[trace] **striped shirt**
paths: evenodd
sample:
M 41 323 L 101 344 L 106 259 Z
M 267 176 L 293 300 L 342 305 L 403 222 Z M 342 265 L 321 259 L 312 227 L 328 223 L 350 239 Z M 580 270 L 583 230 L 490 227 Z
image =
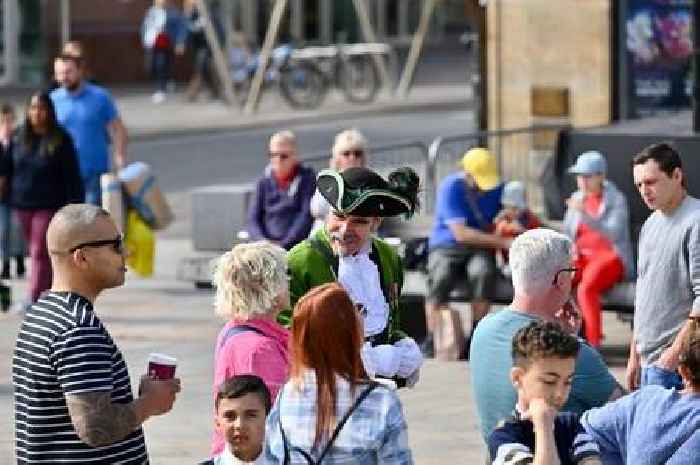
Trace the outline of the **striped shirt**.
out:
M 516 409 L 512 417 L 502 422 L 491 434 L 488 440 L 488 447 L 493 465 L 525 465 L 533 463 L 535 450 L 535 436 L 533 424 L 530 420 L 522 420 Z M 568 412 L 559 412 L 554 420 L 554 437 L 559 458 L 562 465 L 576 465 L 589 458 L 599 458 L 599 447 L 583 428 L 578 419 L 578 415 Z
M 46 294 L 28 310 L 17 338 L 13 361 L 13 379 L 15 399 L 16 455 L 18 464 L 104 464 L 108 463 L 133 464 L 149 463 L 142 429 L 138 428 L 123 440 L 108 446 L 93 448 L 81 441 L 73 427 L 64 396 L 93 392 L 110 392 L 113 403 L 129 404 L 133 398 L 127 367 L 121 353 L 93 310 L 92 303 L 77 294 L 51 292 Z

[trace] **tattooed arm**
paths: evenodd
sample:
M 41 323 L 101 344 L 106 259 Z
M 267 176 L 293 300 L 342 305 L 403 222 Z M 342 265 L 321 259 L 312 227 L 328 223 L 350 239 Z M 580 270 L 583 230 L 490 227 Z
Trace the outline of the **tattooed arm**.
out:
M 140 398 L 129 404 L 112 404 L 110 392 L 100 391 L 74 395 L 67 395 L 66 400 L 72 422 L 80 439 L 91 447 L 98 447 L 112 444 L 119 441 L 127 436 L 145 421 L 147 417 Z
M 65 396 L 70 416 L 77 434 L 82 441 L 92 447 L 98 447 L 116 443 L 127 436 L 147 420 L 150 416 L 159 415 L 167 412 L 171 409 L 175 399 L 175 395 L 179 390 L 179 380 L 157 381 L 144 376 L 141 381 L 141 396 L 130 404 L 111 403 L 111 393 L 106 391 L 92 392 Z

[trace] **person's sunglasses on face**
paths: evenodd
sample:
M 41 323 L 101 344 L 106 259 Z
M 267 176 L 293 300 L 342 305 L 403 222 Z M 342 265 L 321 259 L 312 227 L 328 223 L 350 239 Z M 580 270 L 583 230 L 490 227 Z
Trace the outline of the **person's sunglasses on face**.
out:
M 356 158 L 360 158 L 364 157 L 364 150 L 360 149 L 354 149 L 352 150 L 346 150 L 341 152 L 341 156 L 345 157 L 343 158 L 348 158 L 352 157 Z
M 111 247 L 115 253 L 120 254 L 124 252 L 123 240 L 121 236 L 116 237 L 118 238 L 84 242 L 73 247 L 69 251 L 71 254 L 77 250 L 89 247 L 96 247 L 111 246 Z
M 269 154 L 270 158 L 278 158 L 281 160 L 285 160 L 289 158 L 290 156 L 290 154 L 286 152 L 270 152 Z

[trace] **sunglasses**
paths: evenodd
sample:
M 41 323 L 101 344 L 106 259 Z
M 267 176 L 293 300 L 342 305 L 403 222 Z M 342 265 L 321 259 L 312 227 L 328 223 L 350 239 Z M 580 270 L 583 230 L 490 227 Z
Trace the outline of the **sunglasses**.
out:
M 285 160 L 291 157 L 291 154 L 284 152 L 270 152 L 269 154 L 270 158 L 278 158 L 281 160 Z
M 354 150 L 350 150 L 342 151 L 340 155 L 348 159 L 351 155 L 355 158 L 362 158 L 364 155 L 364 150 L 358 149 Z
M 91 241 L 85 242 L 77 245 L 68 250 L 72 253 L 80 249 L 90 247 L 94 248 L 107 246 L 111 246 L 114 252 L 118 254 L 123 254 L 124 251 L 123 240 L 121 235 L 114 239 L 110 239 Z
M 552 283 L 552 285 L 556 285 L 558 281 L 558 277 L 560 273 L 567 272 L 576 273 L 578 270 L 578 268 L 572 267 L 564 269 L 562 269 L 558 270 L 555 274 Z

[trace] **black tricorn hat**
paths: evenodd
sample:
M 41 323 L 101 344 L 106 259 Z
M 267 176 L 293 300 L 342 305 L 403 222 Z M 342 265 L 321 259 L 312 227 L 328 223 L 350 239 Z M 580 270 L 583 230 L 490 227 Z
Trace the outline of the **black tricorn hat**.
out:
M 388 177 L 388 181 L 370 169 L 362 167 L 347 168 L 340 173 L 334 170 L 327 169 L 320 172 L 317 178 L 317 187 L 322 196 L 327 200 L 335 211 L 345 215 L 349 214 L 368 217 L 387 217 L 404 214 L 409 218 L 418 208 L 418 195 L 419 179 L 417 175 L 411 168 L 405 167 L 392 172 Z

